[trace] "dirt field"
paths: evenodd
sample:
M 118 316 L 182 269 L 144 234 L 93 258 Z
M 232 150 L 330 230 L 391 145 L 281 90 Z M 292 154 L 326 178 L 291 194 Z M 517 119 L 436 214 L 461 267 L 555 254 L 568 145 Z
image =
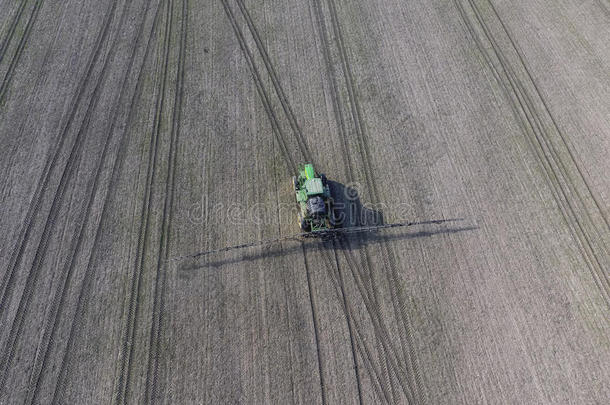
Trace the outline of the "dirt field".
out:
M 607 404 L 610 392 L 610 3 L 606 0 L 378 0 L 217 0 L 202 2 L 190 0 L 0 0 L 0 403 L 359 403 L 462 404 L 483 403 Z M 356 210 L 382 213 L 385 222 L 450 220 L 330 240 L 290 240 L 194 258 L 174 257 L 297 232 L 290 177 L 307 161 L 332 180 L 336 191 L 357 191 Z

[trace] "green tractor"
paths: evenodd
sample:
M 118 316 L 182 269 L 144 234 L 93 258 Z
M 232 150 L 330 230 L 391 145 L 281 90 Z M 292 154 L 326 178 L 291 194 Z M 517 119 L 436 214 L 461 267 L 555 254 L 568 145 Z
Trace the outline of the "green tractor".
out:
M 327 180 L 324 174 L 317 174 L 312 164 L 305 164 L 299 168 L 299 176 L 293 176 L 293 185 L 299 210 L 298 215 L 299 225 L 302 230 L 306 232 L 324 231 L 334 228 L 335 224 L 332 203 L 332 198 Z

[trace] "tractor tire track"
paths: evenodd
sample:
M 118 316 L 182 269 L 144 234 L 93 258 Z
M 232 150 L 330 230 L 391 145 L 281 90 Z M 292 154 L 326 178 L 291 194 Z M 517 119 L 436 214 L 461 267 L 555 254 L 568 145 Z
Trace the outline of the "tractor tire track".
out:
M 601 218 L 604 222 L 608 230 L 610 230 L 610 221 L 602 208 L 602 205 L 599 199 L 593 191 L 576 158 L 573 151 L 568 142 L 564 133 L 560 128 L 534 78 L 512 36 L 500 16 L 492 1 L 487 0 L 487 2 L 494 13 L 518 58 L 518 59 L 535 91 L 535 94 L 542 104 L 544 112 L 551 122 L 552 127 L 560 138 L 561 142 L 568 154 L 570 161 L 578 173 L 578 179 L 582 181 L 588 195 L 594 203 Z M 571 176 L 564 160 L 559 157 L 558 152 L 551 141 L 549 139 L 548 143 L 556 158 L 558 165 L 561 169 L 566 182 L 571 185 L 583 207 L 585 206 L 585 200 Z M 589 211 L 585 208 L 584 213 L 591 223 L 590 227 L 596 232 L 599 238 L 599 233 L 594 225 L 595 223 Z M 523 88 L 523 92 L 535 112 L 534 103 L 528 93 Z M 601 243 L 600 247 L 604 255 L 609 255 L 605 245 Z M 610 282 L 606 274 L 602 272 L 609 286 Z M 543 131 L 542 134 L 549 138 L 549 134 Z
M 122 348 L 119 361 L 120 365 L 115 398 L 115 403 L 127 403 L 131 380 L 131 372 L 134 352 L 133 344 L 138 323 L 138 312 L 140 300 L 143 269 L 146 256 L 145 251 L 149 233 L 150 210 L 155 174 L 155 169 L 157 165 L 160 132 L 167 84 L 167 76 L 169 62 L 170 42 L 173 19 L 173 0 L 166 0 L 166 15 L 164 33 L 163 69 L 155 111 L 153 132 L 151 136 L 145 196 L 142 208 L 136 255 L 136 261 L 129 294 L 127 317 L 124 333 Z
M 248 26 L 269 75 L 271 79 L 276 93 L 296 139 L 300 150 L 305 160 L 314 163 L 313 157 L 304 139 L 302 132 L 288 101 L 269 56 L 252 19 L 242 0 L 236 0 L 239 8 Z
M 65 167 L 62 173 L 58 187 L 55 193 L 49 214 L 46 220 L 42 235 L 35 254 L 33 263 L 26 279 L 25 287 L 19 300 L 17 311 L 11 325 L 9 335 L 0 360 L 0 370 L 4 370 L 0 376 L 0 392 L 4 389 L 9 367 L 15 353 L 15 349 L 25 321 L 25 316 L 34 293 L 34 287 L 37 282 L 47 248 L 52 229 L 54 228 L 67 185 L 80 161 L 85 130 L 88 126 L 90 118 L 99 98 L 99 86 L 106 72 L 108 57 L 107 57 L 94 90 L 82 123 L 78 131 Z M 116 3 L 112 3 L 110 15 L 113 15 L 116 8 Z
M 357 97 L 354 78 L 351 70 L 334 0 L 327 0 L 330 19 L 346 84 L 352 118 L 354 122 L 357 142 L 364 168 L 365 183 L 370 192 L 373 204 L 377 204 L 381 201 L 374 177 L 369 148 L 365 132 L 365 127 L 359 102 Z M 405 369 L 409 388 L 413 395 L 412 401 L 422 402 L 422 384 L 415 355 L 410 322 L 406 312 L 405 305 L 401 298 L 405 296 L 401 289 L 397 270 L 395 254 L 391 248 L 385 244 L 381 246 L 383 250 L 384 263 L 390 270 L 389 282 L 392 304 L 405 333 L 400 335 L 400 341 L 405 360 L 409 366 Z M 367 263 L 371 263 L 369 256 L 365 249 L 364 255 Z M 321 26 L 321 34 L 325 36 L 325 27 Z M 326 65 L 333 65 L 330 61 Z M 347 145 L 347 140 L 342 141 Z M 352 178 L 354 173 L 349 173 Z M 320 16 L 324 19 L 320 10 Z M 328 50 L 325 54 L 330 55 Z M 337 93 L 335 97 L 340 97 Z M 369 274 L 371 274 L 369 265 Z
M 610 229 L 610 220 L 603 210 L 602 205 L 599 199 L 593 191 L 576 158 L 573 151 L 568 142 L 564 133 L 560 128 L 553 114 L 552 114 L 548 104 L 541 91 L 525 61 L 525 59 L 505 24 L 501 18 L 493 2 L 488 0 L 490 6 L 512 46 L 532 85 L 543 106 L 546 113 L 550 119 L 553 127 L 560 137 L 561 141 L 569 155 L 572 162 L 584 184 L 590 196 L 594 202 L 607 228 Z M 568 173 L 563 161 L 559 161 L 564 169 L 564 172 Z M 583 197 L 578 193 L 579 198 L 583 201 Z
M 0 375 L 0 392 L 4 391 L 4 387 L 9 370 L 24 324 L 26 315 L 33 297 L 35 289 L 47 250 L 50 237 L 53 230 L 62 204 L 65 191 L 68 183 L 74 172 L 74 168 L 80 164 L 82 147 L 83 142 L 79 139 L 75 144 L 64 171 L 52 204 L 50 213 L 46 220 L 41 239 L 34 256 L 34 260 L 25 282 L 25 287 L 20 296 L 17 310 L 10 327 L 9 335 L 0 360 L 0 370 L 4 370 Z M 86 128 L 89 124 L 89 117 L 83 123 Z
M 36 76 L 37 78 L 27 98 L 27 103 L 32 104 L 32 98 L 36 95 L 44 77 L 42 73 L 55 47 L 68 7 L 65 7 L 58 21 L 57 28 L 50 45 L 47 50 Z M 2 187 L 0 193 L 0 198 L 7 198 L 6 190 L 9 185 L 10 173 L 17 155 L 17 151 L 21 143 L 18 141 L 13 144 L 8 162 L 4 171 Z M 27 123 L 32 112 L 32 110 L 28 109 L 24 118 L 20 124 L 18 134 L 16 137 L 18 140 L 23 139 L 24 130 Z M 36 141 L 33 137 L 30 142 L 30 145 Z
M 316 0 L 313 5 L 317 26 L 321 40 L 323 56 L 326 68 L 329 74 L 329 81 L 331 88 L 330 96 L 333 104 L 333 109 L 339 135 L 341 142 L 342 153 L 347 174 L 348 185 L 354 183 L 354 171 L 346 133 L 347 131 L 347 124 L 343 116 L 340 99 L 337 80 L 337 74 L 332 62 L 332 58 L 328 36 L 320 1 Z M 370 289 L 370 293 L 373 297 L 373 301 L 378 307 L 378 293 L 375 284 L 371 278 Z M 362 256 L 368 267 L 370 280 L 371 269 L 370 256 L 365 248 L 363 248 Z M 388 380 L 394 393 L 394 388 L 391 377 L 388 374 Z M 392 368 L 386 358 L 386 370 Z
M 144 64 L 148 57 L 150 50 L 155 28 L 157 26 L 160 14 L 160 3 L 157 3 L 154 20 L 151 26 L 144 55 L 133 95 L 129 107 L 129 112 L 121 138 L 120 144 L 113 165 L 110 184 L 104 200 L 100 221 L 94 238 L 92 251 L 89 257 L 77 301 L 76 310 L 70 329 L 66 346 L 58 374 L 58 378 L 51 403 L 56 404 L 64 403 L 63 399 L 67 381 L 70 377 L 70 372 L 72 368 L 75 337 L 79 330 L 89 301 L 93 267 L 92 263 L 96 248 L 102 236 L 103 223 L 108 213 L 111 198 L 118 184 L 127 150 L 128 133 L 136 111 L 135 107 L 136 101 L 142 94 Z
M 410 404 L 414 402 L 408 379 L 408 367 L 407 360 L 398 355 L 395 349 L 388 329 L 385 325 L 379 307 L 372 290 L 367 289 L 367 285 L 364 280 L 365 270 L 370 277 L 370 268 L 361 270 L 351 252 L 351 248 L 347 241 L 339 241 L 339 246 L 344 255 L 346 262 L 365 305 L 366 310 L 370 317 L 375 334 L 381 346 L 383 356 L 388 363 L 389 379 L 392 373 L 400 383 L 400 387 Z
M 276 191 L 280 189 L 278 178 L 279 169 L 278 161 L 274 159 L 272 172 L 274 189 L 276 190 L 275 197 L 275 203 L 276 209 L 275 216 L 277 220 L 277 234 L 281 236 L 281 228 L 282 220 L 280 207 L 281 205 L 280 193 Z M 286 329 L 289 331 L 293 331 L 293 324 L 291 321 L 292 318 L 290 309 L 291 305 L 288 296 L 290 293 L 290 287 L 287 282 L 287 277 L 282 276 L 281 279 L 284 302 L 283 304 L 286 309 L 284 318 L 287 326 Z M 287 348 L 290 370 L 289 374 L 290 380 L 291 397 L 294 404 L 297 400 L 297 396 L 295 393 L 295 380 L 294 376 L 295 372 L 295 367 L 293 367 L 294 351 L 292 346 L 293 340 L 289 333 L 287 335 L 288 339 Z M 280 257 L 283 257 L 284 253 L 283 244 L 279 242 Z M 272 152 L 272 156 L 276 156 L 275 142 L 271 142 Z
M 385 325 L 377 304 L 370 297 L 371 293 L 367 289 L 363 279 L 363 275 L 355 259 L 351 257 L 350 251 L 345 243 L 341 240 L 338 241 L 339 248 L 345 255 L 346 262 L 365 305 L 366 310 L 370 317 L 376 338 L 379 343 L 378 350 L 381 348 L 381 353 L 387 364 L 386 376 L 389 384 L 392 385 L 391 380 L 392 374 L 401 384 L 401 388 L 406 398 L 412 402 L 410 393 L 406 388 L 408 385 L 404 378 L 406 367 L 403 359 L 398 356 L 392 344 L 388 329 Z M 361 337 L 361 328 L 358 324 L 358 322 L 351 314 L 355 311 L 350 308 L 348 301 L 348 312 L 345 314 L 355 326 L 353 328 L 356 338 L 363 342 L 367 340 Z M 334 277 L 330 269 L 334 269 L 335 265 L 332 258 L 329 253 L 323 252 L 327 270 L 331 276 L 331 280 Z M 381 377 L 374 366 L 368 369 L 371 378 L 375 377 L 384 391 Z M 338 291 L 337 295 L 340 301 L 343 301 L 344 290 L 339 287 L 336 280 L 333 280 Z M 365 344 L 363 347 L 357 347 L 363 357 L 366 353 L 370 358 L 370 353 Z M 332 246 L 333 250 L 333 254 L 336 254 L 337 246 Z M 384 396 L 391 397 L 387 392 Z
M 422 395 L 422 386 L 417 362 L 415 357 L 413 340 L 410 322 L 402 298 L 406 296 L 402 290 L 397 270 L 395 252 L 386 244 L 382 244 L 382 256 L 386 265 L 390 270 L 389 284 L 392 304 L 405 333 L 399 335 L 402 348 L 406 362 L 407 381 L 413 397 L 412 402 L 423 402 Z M 367 187 L 370 191 L 372 203 L 377 206 L 381 201 L 372 167 L 371 156 L 366 135 L 361 109 L 358 99 L 354 80 L 342 34 L 334 0 L 328 0 L 331 17 L 344 72 L 352 114 L 356 128 L 356 133 L 360 152 L 364 168 L 365 179 Z
M 306 271 L 306 275 L 308 287 L 308 293 L 311 309 L 314 331 L 314 337 L 316 345 L 318 365 L 318 371 L 320 380 L 321 394 L 322 405 L 327 404 L 326 389 L 324 378 L 324 372 L 321 358 L 319 323 L 316 314 L 317 313 L 316 308 L 315 301 L 313 297 L 313 293 L 310 268 L 304 243 L 301 243 L 301 246 L 303 254 L 304 266 Z
M 24 33 L 20 40 L 19 44 L 1 84 L 0 85 L 0 105 L 2 105 L 9 84 L 14 75 L 14 71 L 20 60 L 24 49 L 31 32 L 32 28 L 38 17 L 40 9 L 45 0 L 38 0 L 34 7 L 26 25 Z
M 324 251 L 323 253 L 327 269 L 336 291 L 339 301 L 344 303 L 344 310 L 347 322 L 353 324 L 354 337 L 358 352 L 367 364 L 367 370 L 374 386 L 378 385 L 377 390 L 380 398 L 385 398 L 388 403 L 393 403 L 396 396 L 387 390 L 387 385 L 392 386 L 391 379 L 392 372 L 400 382 L 402 376 L 398 371 L 401 367 L 399 358 L 391 357 L 394 352 L 388 332 L 379 313 L 370 300 L 366 289 L 358 276 L 358 266 L 351 260 L 346 261 L 347 267 L 352 275 L 372 322 L 373 331 L 382 351 L 385 355 L 380 361 L 386 360 L 387 367 L 383 376 L 379 372 L 372 359 L 371 353 L 366 344 L 366 340 L 362 335 L 363 328 L 353 314 L 358 311 L 353 308 L 344 289 L 340 283 L 344 276 L 337 280 L 339 276 L 334 274 L 336 267 L 336 273 L 341 271 L 336 263 L 337 255 L 337 250 L 343 251 L 347 260 L 349 254 L 340 241 L 333 241 L 332 253 Z M 410 394 L 403 387 L 403 392 L 408 399 Z M 339 249 L 335 244 L 339 243 Z M 388 381 L 384 385 L 382 381 Z M 326 247 L 322 245 L 321 249 Z
M 344 118 L 339 97 L 339 93 L 338 84 L 336 78 L 337 76 L 336 71 L 332 63 L 332 59 L 326 25 L 324 19 L 321 7 L 320 0 L 313 0 L 312 7 L 314 11 L 317 22 L 317 28 L 319 32 L 322 45 L 323 56 L 326 68 L 329 74 L 329 82 L 331 86 L 331 90 L 330 94 L 333 105 L 333 110 L 341 142 L 342 154 L 345 160 L 345 164 L 348 176 L 347 183 L 353 183 L 353 166 L 347 140 L 347 125 Z
M 273 132 L 279 144 L 291 172 L 296 173 L 297 166 L 287 146 L 286 137 L 281 128 L 270 101 L 269 95 L 266 91 L 258 69 L 256 66 L 253 56 L 247 45 L 245 38 L 232 10 L 228 4 L 227 0 L 221 0 L 223 7 L 238 40 L 241 50 L 245 57 L 253 77 L 255 84 L 258 93 L 271 124 Z
M 330 46 L 326 26 L 319 1 L 315 1 L 314 8 L 318 22 L 318 29 L 320 33 L 323 54 L 325 61 L 326 67 L 329 73 L 331 87 L 331 91 L 330 95 L 333 103 L 338 130 L 342 148 L 342 155 L 346 157 L 345 162 L 348 183 L 353 183 L 355 177 L 353 168 L 351 162 L 351 155 L 346 134 L 347 130 L 347 125 L 343 117 L 342 110 L 340 106 L 338 86 L 336 77 L 336 73 L 332 61 Z M 371 277 L 372 271 L 370 256 L 365 246 L 361 254 L 364 263 L 366 263 L 370 281 L 370 293 L 373 297 L 373 301 L 378 307 L 378 291 Z M 389 362 L 387 367 L 391 369 Z M 392 382 L 391 377 L 388 381 Z
M 386 398 L 388 403 L 393 403 L 388 399 L 391 397 L 381 382 L 382 378 L 373 361 L 370 352 L 364 343 L 366 340 L 362 335 L 361 329 L 353 315 L 354 311 L 348 300 L 343 287 L 339 283 L 336 278 L 335 272 L 335 268 L 340 271 L 329 252 L 325 252 L 325 246 L 320 243 L 320 249 L 324 258 L 325 268 L 333 284 L 338 299 L 342 306 L 348 327 L 348 331 L 350 335 L 350 342 L 354 342 L 351 353 L 353 358 L 355 368 L 356 370 L 357 359 L 355 350 L 361 355 L 379 398 Z M 320 376 L 323 404 L 328 402 L 325 389 L 325 383 L 321 349 L 320 344 L 319 332 L 320 328 L 318 323 L 317 308 L 313 294 L 314 290 L 311 279 L 311 272 L 308 259 L 307 250 L 304 243 L 301 244 L 308 286 L 308 294 L 310 298 L 311 311 L 314 327 L 314 335 L 318 357 L 318 371 Z M 357 386 L 360 387 L 359 375 L 356 373 Z M 362 399 L 362 392 L 359 388 L 359 398 Z
M 11 21 L 7 36 L 3 40 L 0 46 L 0 63 L 3 61 L 9 45 L 13 37 L 20 20 L 27 4 L 29 0 L 22 0 L 22 1 L 12 21 Z
M 379 398 L 384 398 L 388 403 L 392 403 L 390 394 L 381 382 L 381 377 L 379 372 L 374 365 L 370 352 L 364 343 L 361 330 L 357 325 L 357 321 L 353 314 L 350 303 L 348 300 L 348 296 L 345 291 L 345 285 L 338 257 L 336 244 L 337 240 L 332 240 L 333 248 L 334 264 L 329 269 L 336 269 L 338 280 L 333 276 L 333 272 L 329 272 L 338 298 L 342 304 L 349 332 L 355 371 L 360 403 L 362 403 L 362 392 L 359 372 L 357 352 L 360 354 L 367 367 L 366 368 L 373 383 L 373 386 Z
M 171 230 L 172 210 L 173 206 L 175 182 L 176 151 L 180 132 L 180 123 L 182 108 L 182 99 L 184 79 L 184 69 L 187 34 L 188 0 L 182 0 L 182 8 L 178 68 L 172 123 L 168 168 L 162 220 L 162 230 L 156 269 L 152 322 L 149 347 L 149 357 L 146 380 L 146 403 L 154 402 L 157 397 L 157 387 L 161 333 L 163 322 L 164 301 L 166 284 L 167 261 L 169 257 Z
M 358 360 L 355 347 L 352 320 L 350 317 L 346 316 L 346 321 L 348 329 L 350 340 L 350 344 L 351 350 L 354 366 L 355 376 L 358 394 L 359 402 L 362 405 L 362 392 Z M 333 247 L 334 259 L 336 268 L 339 279 L 339 285 L 341 294 L 341 301 L 343 305 L 345 311 L 347 312 L 347 304 L 348 306 L 347 296 L 345 292 L 345 287 L 337 253 L 335 244 L 333 242 Z
M 12 295 L 17 269 L 21 263 L 26 245 L 32 230 L 34 219 L 42 204 L 43 194 L 48 187 L 52 172 L 55 168 L 61 151 L 68 136 L 69 129 L 74 121 L 78 108 L 82 103 L 82 99 L 87 85 L 99 58 L 102 45 L 106 39 L 111 20 L 116 7 L 116 1 L 113 1 L 109 7 L 104 20 L 86 69 L 85 74 L 81 80 L 77 89 L 77 93 L 70 107 L 70 113 L 61 131 L 54 149 L 48 157 L 30 204 L 17 242 L 12 251 L 7 270 L 4 274 L 0 287 L 0 311 L 5 310 L 0 314 L 1 318 L 8 312 L 7 305 Z M 74 139 L 72 149 L 78 140 Z
M 203 377 L 207 382 L 212 376 L 212 367 L 208 366 L 212 363 L 211 356 L 212 351 L 211 349 L 213 337 L 213 333 L 211 333 L 211 321 L 210 317 L 205 317 L 205 326 L 204 330 L 206 331 L 204 339 L 205 343 L 204 351 L 205 355 L 203 364 L 207 367 L 204 367 L 205 371 Z M 213 136 L 208 133 L 203 146 L 204 156 L 203 173 L 208 174 L 212 172 L 211 166 L 214 159 L 213 140 Z M 217 227 L 211 227 L 206 234 L 204 245 L 208 250 L 212 245 L 212 241 L 218 238 Z M 214 194 L 212 178 L 214 173 L 203 177 L 205 184 L 201 186 L 205 191 L 206 197 Z M 205 289 L 206 294 L 205 298 L 205 302 L 210 302 L 213 298 L 212 288 L 209 287 Z M 211 219 L 210 210 L 206 207 L 205 211 L 205 216 L 202 220 L 203 223 L 210 223 Z M 208 391 L 204 389 L 202 403 L 210 403 L 210 399 L 208 399 Z M 206 272 L 205 286 L 210 286 L 211 284 Z M 206 266 L 209 262 L 209 258 L 206 258 L 205 262 Z
M 559 136 L 580 176 L 606 225 L 610 228 L 608 221 L 597 199 L 593 193 L 574 156 L 540 92 L 515 43 L 494 8 L 492 3 L 488 2 L 495 13 L 498 20 L 518 57 L 521 65 L 528 76 L 530 84 L 534 87 L 538 99 L 542 102 L 544 109 L 542 113 L 538 112 L 532 99 L 509 62 L 506 59 L 501 49 L 483 18 L 479 9 L 473 1 L 469 0 L 478 21 L 494 50 L 503 69 L 512 83 L 515 94 L 521 98 L 522 110 L 530 115 L 529 120 L 530 126 L 537 131 L 537 140 L 541 150 L 545 151 L 545 147 L 550 152 L 543 154 L 550 167 L 552 175 L 564 198 L 568 208 L 581 231 L 582 235 L 587 239 L 586 244 L 590 246 L 592 252 L 599 265 L 601 266 L 589 237 L 582 222 L 578 219 L 577 210 L 568 195 L 574 193 L 583 207 L 584 214 L 592 224 L 594 223 L 589 211 L 584 208 L 584 199 L 570 176 L 564 161 L 560 158 L 559 153 L 551 140 L 551 136 L 543 122 L 541 115 L 547 116 L 552 122 L 554 130 Z M 568 186 L 563 188 L 561 180 Z M 553 164 L 557 166 L 558 170 L 553 169 Z M 601 248 L 605 251 L 603 244 Z M 530 125 L 533 120 L 534 125 Z
M 101 170 L 105 163 L 108 151 L 115 128 L 119 111 L 119 106 L 123 104 L 126 85 L 134 66 L 136 52 L 141 39 L 146 18 L 143 18 L 138 30 L 136 43 L 132 51 L 128 68 L 121 85 L 118 101 L 112 108 L 112 117 L 110 127 L 107 132 L 107 136 L 99 162 L 96 168 L 95 175 L 86 208 L 78 216 L 84 220 L 78 232 L 78 236 L 74 241 L 71 248 L 71 256 L 62 273 L 62 282 L 59 289 L 54 295 L 51 305 L 51 316 L 47 319 L 32 368 L 29 379 L 29 389 L 26 403 L 32 403 L 36 401 L 39 390 L 42 373 L 45 369 L 50 351 L 55 341 L 55 336 L 57 331 L 58 317 L 62 312 L 65 302 L 67 290 L 66 286 L 71 283 L 75 265 L 74 260 L 81 251 L 84 233 L 91 219 L 91 210 L 98 191 Z M 111 51 L 113 55 L 109 59 L 113 58 L 117 49 L 114 45 Z M 148 14 L 150 6 L 149 2 L 144 15 Z M 123 26 L 124 20 L 119 24 L 119 28 Z M 104 219 L 100 217 L 100 222 Z M 113 167 L 116 163 L 116 158 Z
M 468 1 L 473 11 L 477 22 L 491 47 L 493 54 L 488 54 L 461 2 L 454 0 L 468 31 L 474 40 L 487 64 L 504 91 L 514 111 L 517 118 L 521 123 L 529 145 L 539 160 L 544 171 L 554 199 L 562 214 L 564 220 L 577 243 L 579 249 L 592 274 L 594 280 L 607 303 L 610 307 L 610 281 L 595 250 L 593 241 L 587 232 L 587 228 L 595 230 L 590 214 L 586 209 L 581 195 L 568 174 L 564 163 L 560 158 L 554 146 L 531 97 L 519 80 L 511 65 L 506 59 L 475 3 Z M 585 219 L 578 214 L 578 209 L 570 197 L 573 193 L 577 195 L 585 213 Z M 540 98 L 544 102 L 527 68 L 521 58 L 521 62 Z M 550 116 L 556 131 L 560 132 L 545 103 L 546 116 Z M 498 62 L 499 70 L 492 60 L 494 55 Z M 582 224 L 587 218 L 592 224 Z M 583 177 L 586 186 L 591 194 L 591 190 Z M 511 40 L 517 54 L 517 48 Z M 567 142 L 562 138 L 567 149 Z M 601 216 L 605 218 L 600 208 Z M 573 165 L 578 166 L 574 160 Z

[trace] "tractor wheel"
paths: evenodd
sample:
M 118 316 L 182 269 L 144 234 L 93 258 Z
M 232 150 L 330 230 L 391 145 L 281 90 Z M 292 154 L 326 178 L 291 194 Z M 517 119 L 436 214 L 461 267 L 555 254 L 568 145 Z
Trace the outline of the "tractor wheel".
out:
M 319 176 L 321 180 L 323 185 L 326 186 L 327 184 L 327 179 L 325 175 L 326 174 L 320 174 L 320 176 Z
M 298 189 L 298 181 L 296 176 L 293 176 L 292 179 L 293 187 L 294 191 L 297 191 Z

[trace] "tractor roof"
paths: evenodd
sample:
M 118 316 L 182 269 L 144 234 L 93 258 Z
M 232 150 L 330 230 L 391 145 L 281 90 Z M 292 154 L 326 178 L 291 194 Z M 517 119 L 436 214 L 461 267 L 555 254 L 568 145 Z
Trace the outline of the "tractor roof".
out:
M 323 194 L 324 190 L 322 182 L 320 178 L 310 178 L 312 179 L 307 179 L 305 182 L 305 186 L 306 192 L 308 196 L 310 195 Z

